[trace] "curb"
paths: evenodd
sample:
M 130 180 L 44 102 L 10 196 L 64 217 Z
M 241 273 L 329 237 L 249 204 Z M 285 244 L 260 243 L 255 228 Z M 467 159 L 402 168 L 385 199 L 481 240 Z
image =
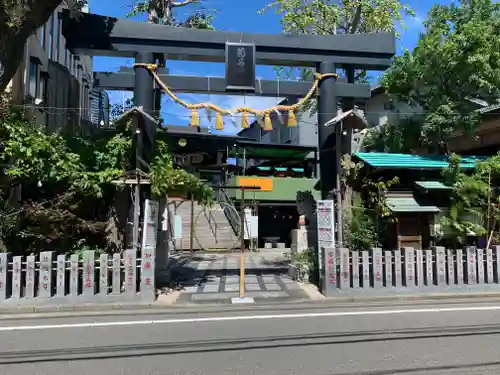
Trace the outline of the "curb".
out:
M 232 311 L 237 312 L 261 310 L 299 310 L 373 307 L 386 307 L 391 301 L 395 305 L 423 305 L 435 302 L 439 302 L 451 304 L 461 304 L 470 302 L 483 303 L 500 303 L 500 293 L 494 293 L 446 294 L 408 295 L 376 297 L 340 297 L 311 300 L 312 299 L 298 299 L 291 301 L 268 302 L 245 307 L 239 307 L 231 305 L 210 303 L 204 304 L 185 303 L 172 305 L 155 302 L 151 304 L 111 304 L 77 305 L 14 307 L 0 307 L 0 320 L 40 318 L 36 315 L 46 315 L 51 314 L 55 317 L 63 315 L 67 317 L 75 317 L 113 315 L 136 315 L 141 314 L 148 315 L 163 314 L 192 313 L 196 314 L 226 312 Z

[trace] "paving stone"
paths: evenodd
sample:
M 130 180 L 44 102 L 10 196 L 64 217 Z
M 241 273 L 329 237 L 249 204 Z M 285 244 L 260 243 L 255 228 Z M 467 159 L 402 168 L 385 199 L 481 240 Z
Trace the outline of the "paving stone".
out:
M 245 289 L 248 291 L 260 291 L 261 289 L 260 285 L 258 284 L 245 284 Z
M 297 283 L 293 280 L 287 277 L 281 277 L 281 281 L 284 283 L 288 285 L 289 284 L 293 284 Z
M 196 293 L 198 289 L 198 286 L 187 286 L 189 287 L 185 287 L 183 291 L 185 293 Z
M 293 283 L 289 284 L 285 284 L 286 288 L 289 290 L 297 290 L 301 289 L 299 285 L 296 283 Z
M 207 262 L 203 261 L 202 263 L 201 261 L 197 268 L 199 270 L 206 270 L 210 269 L 211 263 L 212 262 Z
M 219 289 L 219 285 L 204 285 L 203 288 L 202 292 L 204 293 L 211 292 L 217 292 Z
M 273 276 L 263 276 L 262 278 L 265 284 L 266 283 L 276 283 L 276 278 Z
M 274 284 L 270 283 L 265 283 L 265 284 L 267 291 L 278 291 L 282 290 L 281 286 L 275 283 Z
M 226 284 L 225 287 L 225 292 L 232 292 L 239 291 L 239 284 Z

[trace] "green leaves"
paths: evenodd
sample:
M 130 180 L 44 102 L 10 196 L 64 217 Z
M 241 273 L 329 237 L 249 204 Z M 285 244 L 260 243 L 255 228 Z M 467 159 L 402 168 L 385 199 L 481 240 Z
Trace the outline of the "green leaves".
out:
M 435 149 L 446 143 L 446 139 L 457 132 L 469 133 L 473 132 L 480 116 L 476 111 L 477 106 L 468 99 L 479 98 L 493 105 L 500 96 L 500 41 L 496 36 L 500 28 L 499 5 L 490 0 L 462 1 L 449 5 L 437 5 L 432 8 L 425 23 L 425 30 L 413 52 L 406 51 L 402 56 L 396 58 L 392 67 L 384 76 L 382 82 L 388 93 L 399 101 L 408 103 L 412 106 L 420 106 L 426 114 L 421 120 L 422 143 Z
M 151 185 L 152 193 L 157 196 L 163 196 L 171 194 L 179 194 L 187 197 L 191 197 L 200 203 L 207 204 L 211 203 L 213 199 L 213 190 L 204 183 L 204 182 L 194 175 L 184 170 L 175 168 L 173 165 L 172 159 L 167 149 L 166 144 L 162 141 L 157 141 L 155 156 L 150 171 Z
M 453 187 L 451 198 L 450 210 L 441 218 L 441 224 L 445 225 L 462 244 L 466 236 L 475 235 L 483 235 L 498 228 L 498 224 L 500 220 L 500 192 L 495 187 L 500 180 L 500 155 L 496 155 L 484 161 L 478 162 L 474 171 L 466 173 L 460 169 L 460 156 L 453 154 L 450 157 L 448 167 L 443 170 L 443 175 L 446 184 Z

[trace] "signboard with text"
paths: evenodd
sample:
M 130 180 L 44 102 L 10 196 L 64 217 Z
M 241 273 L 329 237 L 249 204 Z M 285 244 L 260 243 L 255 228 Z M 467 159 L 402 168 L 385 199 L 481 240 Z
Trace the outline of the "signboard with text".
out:
M 251 43 L 234 43 L 226 42 L 226 57 L 225 61 L 226 65 L 226 90 L 245 91 L 255 91 L 255 83 L 256 75 L 255 71 L 256 67 L 256 61 L 255 44 Z

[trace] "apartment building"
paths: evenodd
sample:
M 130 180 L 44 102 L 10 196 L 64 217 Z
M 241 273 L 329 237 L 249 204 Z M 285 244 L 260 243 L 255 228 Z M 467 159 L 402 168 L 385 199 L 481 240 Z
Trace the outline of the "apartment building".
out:
M 65 7 L 59 6 L 50 17 L 47 23 L 37 30 L 36 34 L 31 35 L 27 40 L 23 59 L 16 73 L 7 88 L 12 96 L 13 103 L 24 110 L 28 115 L 33 116 L 38 123 L 47 126 L 47 131 L 51 132 L 61 129 L 65 131 L 86 131 L 90 126 L 91 114 L 92 60 L 91 56 L 75 55 L 66 49 L 64 36 L 62 34 L 62 19 L 59 14 Z
M 110 103 L 109 96 L 105 90 L 99 89 L 92 89 L 90 93 L 90 119 L 91 123 L 97 127 L 103 127 L 107 128 L 110 124 Z
M 370 127 L 380 126 L 389 122 L 396 123 L 403 119 L 424 113 L 421 107 L 413 107 L 405 103 L 394 101 L 385 91 L 383 87 L 377 86 L 371 91 L 371 98 L 365 102 L 364 109 L 365 117 Z

